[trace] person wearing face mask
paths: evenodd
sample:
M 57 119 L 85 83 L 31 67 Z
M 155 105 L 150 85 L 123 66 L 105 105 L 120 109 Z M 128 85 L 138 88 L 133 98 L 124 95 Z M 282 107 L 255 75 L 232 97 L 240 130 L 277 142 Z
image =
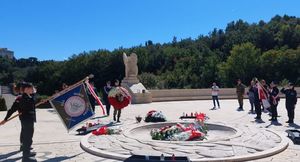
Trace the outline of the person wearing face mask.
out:
M 294 114 L 295 106 L 297 102 L 297 93 L 295 89 L 294 90 L 294 85 L 293 83 L 289 83 L 288 88 L 283 88 L 281 89 L 281 93 L 285 94 L 286 98 L 286 107 L 289 120 L 285 123 L 290 123 L 290 124 L 294 123 Z

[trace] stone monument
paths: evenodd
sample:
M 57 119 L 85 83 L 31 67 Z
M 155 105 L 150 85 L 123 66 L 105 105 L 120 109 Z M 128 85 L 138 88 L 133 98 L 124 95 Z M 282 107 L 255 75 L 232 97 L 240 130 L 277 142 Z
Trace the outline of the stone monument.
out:
M 138 76 L 138 65 L 137 67 L 138 58 L 136 54 L 134 53 L 133 53 L 129 56 L 128 57 L 126 53 L 123 53 L 123 59 L 125 67 L 125 77 L 122 81 L 122 86 L 129 90 L 132 96 L 132 102 L 133 104 L 142 103 L 148 103 L 152 102 L 152 96 L 150 92 L 149 92 L 139 80 L 137 76 Z

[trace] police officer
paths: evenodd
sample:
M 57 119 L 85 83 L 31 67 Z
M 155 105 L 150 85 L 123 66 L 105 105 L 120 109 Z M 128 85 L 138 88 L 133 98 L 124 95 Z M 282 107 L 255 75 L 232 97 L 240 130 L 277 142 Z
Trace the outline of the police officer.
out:
M 294 114 L 295 106 L 297 102 L 297 93 L 294 89 L 294 85 L 293 83 L 289 83 L 288 88 L 288 89 L 283 88 L 282 87 L 281 92 L 286 95 L 286 107 L 288 115 L 289 120 L 285 123 L 294 123 Z

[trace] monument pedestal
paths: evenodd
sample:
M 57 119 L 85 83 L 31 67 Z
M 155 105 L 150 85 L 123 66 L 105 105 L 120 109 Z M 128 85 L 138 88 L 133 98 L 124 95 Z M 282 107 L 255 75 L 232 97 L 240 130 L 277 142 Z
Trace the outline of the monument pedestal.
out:
M 147 103 L 151 103 L 152 101 L 152 96 L 150 92 L 145 88 L 143 84 L 138 82 L 139 83 L 129 83 L 125 81 L 128 81 L 124 79 L 122 82 L 122 87 L 126 88 L 132 96 L 132 102 L 130 103 L 134 104 Z

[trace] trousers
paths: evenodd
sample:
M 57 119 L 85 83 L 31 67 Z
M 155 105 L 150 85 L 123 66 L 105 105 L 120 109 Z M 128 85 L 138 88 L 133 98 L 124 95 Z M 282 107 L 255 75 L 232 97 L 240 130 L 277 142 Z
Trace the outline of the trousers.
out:
M 30 149 L 33 141 L 32 140 L 34 132 L 34 121 L 28 120 L 21 120 L 21 135 L 20 135 L 22 144 L 23 152 L 23 156 L 24 154 L 28 154 L 30 153 Z

